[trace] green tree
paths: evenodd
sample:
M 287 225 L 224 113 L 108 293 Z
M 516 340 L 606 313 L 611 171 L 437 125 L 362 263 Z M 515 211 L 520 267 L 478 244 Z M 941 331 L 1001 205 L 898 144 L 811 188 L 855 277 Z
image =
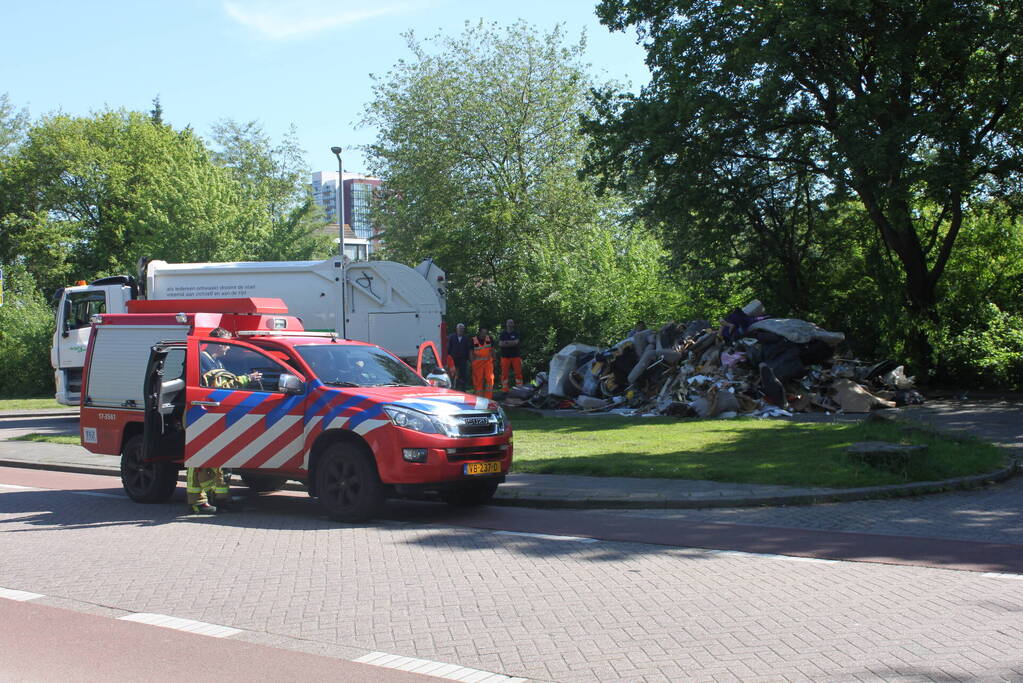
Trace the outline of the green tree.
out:
M 7 93 L 2 93 L 0 97 L 0 161 L 9 156 L 22 141 L 28 126 L 28 114 L 24 109 L 18 110 L 11 104 Z
M 23 265 L 16 263 L 6 263 L 4 267 L 3 304 L 0 308 L 0 396 L 40 396 L 53 393 L 53 375 L 49 363 L 49 351 L 53 329 L 53 313 L 38 290 L 32 278 Z
M 258 221 L 252 251 L 257 260 L 286 260 L 311 258 L 329 253 L 333 245 L 332 238 L 323 233 L 324 216 L 321 208 L 313 201 L 308 181 L 309 173 L 303 161 L 303 151 L 298 145 L 294 126 L 279 144 L 275 144 L 256 120 L 242 124 L 226 119 L 214 126 L 212 138 L 215 145 L 214 160 L 228 170 L 241 188 L 244 198 Z
M 709 206 L 696 200 L 718 176 L 733 168 L 740 176 L 769 163 L 803 171 L 818 179 L 816 199 L 829 195 L 834 205 L 851 195 L 859 201 L 887 259 L 897 265 L 902 285 L 896 295 L 911 315 L 905 326 L 916 361 L 929 361 L 929 345 L 923 332 L 939 320 L 939 287 L 971 206 L 987 197 L 1019 188 L 1023 136 L 1023 19 L 1019 3 L 938 0 L 916 3 L 887 0 L 843 0 L 736 3 L 717 0 L 602 0 L 597 15 L 613 30 L 638 27 L 647 50 L 653 80 L 639 95 L 618 95 L 605 88 L 595 98 L 597 112 L 586 128 L 597 139 L 586 167 L 612 187 L 644 189 L 644 214 L 663 225 L 676 253 L 689 249 L 682 239 L 696 211 L 705 216 Z
M 44 117 L 29 129 L 26 140 L 10 160 L 3 189 L 7 206 L 3 217 L 0 259 L 24 262 L 40 283 L 52 283 L 54 274 L 88 279 L 101 274 L 133 272 L 139 256 L 181 261 L 230 260 L 246 256 L 258 225 L 253 215 L 246 213 L 239 187 L 225 170 L 214 164 L 203 142 L 189 130 L 177 131 L 139 112 L 105 111 L 85 118 L 56 115 Z M 39 253 L 48 255 L 46 259 L 35 258 Z
M 422 42 L 410 33 L 406 36 L 413 59 L 400 61 L 387 75 L 376 79 L 373 101 L 366 108 L 365 122 L 377 126 L 378 138 L 368 149 L 373 172 L 384 180 L 386 189 L 373 216 L 383 233 L 387 255 L 410 263 L 431 255 L 449 273 L 449 318 L 474 326 L 478 320 L 494 326 L 508 317 L 519 318 L 528 335 L 526 352 L 538 363 L 554 343 L 578 337 L 607 338 L 628 328 L 629 306 L 646 311 L 667 286 L 654 286 L 644 279 L 651 271 L 660 275 L 661 251 L 635 232 L 639 229 L 621 217 L 628 213 L 618 196 L 597 197 L 593 183 L 577 176 L 587 142 L 580 130 L 579 116 L 588 110 L 587 95 L 591 83 L 581 59 L 584 43 L 567 44 L 560 27 L 544 33 L 522 22 L 505 28 L 479 23 L 455 37 L 438 36 Z M 634 271 L 643 284 L 630 289 L 629 273 Z

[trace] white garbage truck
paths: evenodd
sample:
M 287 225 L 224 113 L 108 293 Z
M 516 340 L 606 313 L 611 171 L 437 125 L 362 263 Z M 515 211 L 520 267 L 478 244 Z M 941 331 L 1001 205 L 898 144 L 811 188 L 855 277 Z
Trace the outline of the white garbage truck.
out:
M 403 358 L 414 360 L 422 343 L 432 341 L 438 349 L 443 348 L 443 316 L 446 311 L 445 273 L 429 258 L 413 268 L 397 262 L 383 261 L 343 262 L 339 256 L 321 261 L 202 263 L 172 264 L 156 260 L 143 265 L 138 276 L 112 276 L 64 288 L 55 293 L 56 325 L 51 352 L 51 364 L 55 371 L 56 400 L 63 405 L 79 405 L 81 381 L 92 316 L 103 313 L 125 313 L 127 301 L 138 299 L 213 299 L 267 297 L 283 299 L 292 315 L 299 317 L 306 330 L 331 331 L 349 339 L 374 343 Z

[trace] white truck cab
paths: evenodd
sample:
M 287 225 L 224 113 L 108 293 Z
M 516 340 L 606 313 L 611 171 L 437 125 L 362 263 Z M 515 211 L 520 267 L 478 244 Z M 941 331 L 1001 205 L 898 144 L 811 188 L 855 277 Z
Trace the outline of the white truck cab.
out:
M 79 401 L 84 361 L 90 334 L 93 315 L 111 312 L 124 312 L 128 301 L 137 298 L 137 288 L 133 278 L 118 276 L 99 280 L 87 285 L 83 280 L 74 286 L 63 288 L 54 295 L 57 322 L 50 353 L 51 364 L 55 372 L 56 400 L 65 405 L 77 405 Z

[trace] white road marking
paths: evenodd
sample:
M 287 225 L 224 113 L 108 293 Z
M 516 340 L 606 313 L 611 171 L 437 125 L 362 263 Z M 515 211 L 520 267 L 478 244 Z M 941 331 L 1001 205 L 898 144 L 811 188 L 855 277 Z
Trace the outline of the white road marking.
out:
M 597 543 L 599 539 L 584 537 L 555 535 L 536 533 L 505 531 L 495 531 L 495 535 L 502 535 L 535 538 L 546 540 L 565 541 L 585 543 Z
M 44 488 L 40 487 L 31 487 L 8 484 L 0 483 L 0 488 L 5 488 L 30 491 L 61 491 L 68 494 L 124 500 L 126 496 L 119 494 L 113 494 L 90 491 L 65 490 Z
M 837 560 L 783 555 L 779 554 L 755 553 L 741 551 L 719 550 L 705 550 L 704 552 L 709 555 L 732 556 L 781 560 L 810 563 L 825 564 L 837 564 L 847 562 L 843 560 Z
M 129 621 L 168 628 L 218 638 L 230 637 L 243 631 L 240 629 L 170 616 L 150 613 L 137 613 L 119 617 L 120 620 Z
M 506 676 L 506 675 L 423 659 L 407 657 L 380 652 L 372 652 L 352 661 L 371 665 L 423 674 L 451 680 L 478 683 L 523 683 L 528 679 Z
M 44 597 L 44 595 L 30 592 L 4 588 L 0 587 L 0 598 L 3 598 L 16 601 L 29 601 Z
M 65 491 L 71 494 L 95 497 L 118 499 L 122 500 L 126 499 L 126 496 L 121 494 L 112 494 L 88 491 Z

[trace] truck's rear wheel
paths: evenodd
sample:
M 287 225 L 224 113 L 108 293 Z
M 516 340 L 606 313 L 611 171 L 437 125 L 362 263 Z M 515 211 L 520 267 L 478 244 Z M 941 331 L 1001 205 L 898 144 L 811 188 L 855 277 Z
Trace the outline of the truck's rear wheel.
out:
M 282 490 L 288 478 L 279 476 L 242 473 L 240 477 L 243 483 L 252 491 L 258 493 L 264 493 Z
M 457 506 L 478 506 L 490 502 L 496 492 L 499 482 L 492 480 L 482 480 L 463 483 L 443 490 L 439 494 L 441 499 L 450 505 Z
M 143 503 L 155 503 L 166 502 L 172 496 L 177 485 L 177 466 L 172 463 L 146 463 L 142 462 L 143 452 L 143 435 L 135 434 L 123 444 L 120 465 L 121 478 L 124 491 L 133 501 Z
M 320 503 L 330 518 L 339 521 L 360 521 L 375 516 L 384 500 L 384 489 L 370 457 L 361 447 L 345 443 L 335 443 L 326 449 L 317 465 L 316 476 L 316 491 Z

